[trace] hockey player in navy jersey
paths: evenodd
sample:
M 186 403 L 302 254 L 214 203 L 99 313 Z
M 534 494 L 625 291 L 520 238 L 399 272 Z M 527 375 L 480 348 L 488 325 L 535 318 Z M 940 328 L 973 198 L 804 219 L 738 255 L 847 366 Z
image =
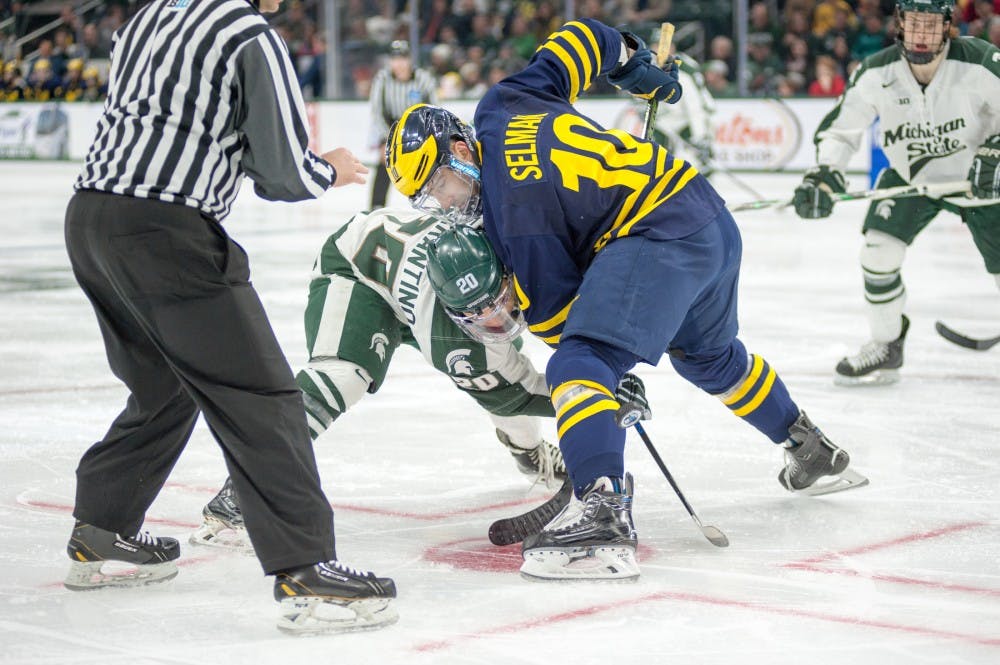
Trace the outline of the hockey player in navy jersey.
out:
M 545 371 L 556 413 L 560 447 L 578 497 L 539 534 L 524 541 L 522 573 L 541 578 L 631 578 L 639 575 L 635 554 L 637 540 L 631 514 L 632 478 L 624 469 L 620 408 L 632 408 L 614 395 L 620 378 L 639 361 L 655 365 L 666 352 L 679 374 L 717 398 L 789 453 L 778 480 L 789 491 L 809 490 L 824 475 L 848 479 L 848 454 L 830 441 L 797 406 L 772 367 L 737 340 L 736 296 L 741 254 L 741 235 L 718 193 L 692 166 L 653 143 L 604 128 L 575 110 L 572 102 L 602 74 L 618 87 L 642 98 L 674 103 L 681 95 L 674 64 L 660 70 L 648 49 L 636 38 L 589 19 L 569 22 L 540 45 L 527 68 L 495 85 L 481 100 L 475 115 L 476 137 L 468 126 L 445 109 L 424 105 L 412 106 L 390 131 L 386 162 L 394 184 L 416 207 L 452 217 L 459 225 L 431 246 L 427 275 L 453 317 L 468 330 L 495 338 L 518 335 L 523 325 L 556 349 Z M 485 233 L 463 224 L 483 214 Z

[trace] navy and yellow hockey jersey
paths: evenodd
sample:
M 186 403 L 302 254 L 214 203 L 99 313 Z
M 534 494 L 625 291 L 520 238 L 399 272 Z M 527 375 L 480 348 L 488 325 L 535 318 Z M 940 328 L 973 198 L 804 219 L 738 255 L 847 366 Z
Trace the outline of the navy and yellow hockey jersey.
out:
M 704 177 L 689 164 L 654 143 L 638 139 L 621 130 L 605 129 L 575 110 L 571 103 L 599 77 L 617 66 L 621 53 L 620 32 L 597 21 L 583 19 L 565 24 L 539 47 L 527 68 L 493 86 L 477 106 L 474 123 L 481 146 L 485 229 L 502 262 L 513 272 L 530 331 L 555 346 L 587 267 L 606 244 L 622 237 L 639 235 L 664 240 L 688 236 L 713 220 L 725 203 Z

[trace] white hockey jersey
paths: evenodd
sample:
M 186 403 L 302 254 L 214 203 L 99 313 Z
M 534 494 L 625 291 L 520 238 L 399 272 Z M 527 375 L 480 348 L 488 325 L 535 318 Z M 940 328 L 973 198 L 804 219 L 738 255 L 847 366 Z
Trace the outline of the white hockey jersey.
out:
M 891 166 L 904 179 L 917 185 L 966 179 L 976 150 L 989 137 L 1000 132 L 1000 50 L 983 40 L 961 37 L 951 40 L 947 54 L 927 87 L 919 85 L 897 45 L 891 46 L 865 59 L 852 76 L 848 86 L 835 107 L 822 121 L 815 135 L 818 163 L 843 171 L 873 122 L 878 118 L 880 126 L 879 142 Z

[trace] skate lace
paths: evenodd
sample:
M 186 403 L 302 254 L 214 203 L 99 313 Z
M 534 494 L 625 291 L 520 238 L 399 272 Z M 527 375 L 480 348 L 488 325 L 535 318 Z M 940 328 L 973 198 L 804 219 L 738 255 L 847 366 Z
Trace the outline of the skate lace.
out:
M 139 532 L 130 539 L 144 546 L 158 546 L 158 539 L 154 537 L 147 531 L 143 532 Z
M 848 363 L 855 369 L 862 369 L 876 365 L 884 361 L 889 356 L 889 348 L 887 344 L 879 342 L 873 341 L 864 345 L 856 355 L 848 358 Z
M 537 472 L 531 486 L 532 488 L 540 482 L 550 489 L 558 488 L 561 484 L 556 477 L 557 473 L 566 473 L 565 465 L 560 450 L 555 446 L 543 441 L 536 448 L 530 451 L 530 456 L 537 468 Z
M 319 564 L 319 565 L 339 571 L 355 577 L 363 578 L 373 576 L 373 573 L 355 568 L 336 560 L 332 560 L 327 562 Z

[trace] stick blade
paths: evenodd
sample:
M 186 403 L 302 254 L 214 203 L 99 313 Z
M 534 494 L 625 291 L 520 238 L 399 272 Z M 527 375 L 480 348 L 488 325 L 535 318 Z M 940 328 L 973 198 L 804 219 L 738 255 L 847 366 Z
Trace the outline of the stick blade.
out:
M 726 535 L 717 528 L 710 525 L 708 525 L 701 528 L 703 534 L 709 542 L 718 547 L 724 548 L 729 546 L 729 541 Z
M 493 545 L 504 546 L 520 542 L 530 535 L 537 533 L 563 509 L 569 502 L 573 489 L 571 481 L 567 479 L 557 493 L 544 503 L 525 513 L 513 517 L 496 520 L 490 526 L 488 532 L 488 538 Z
M 967 336 L 956 331 L 940 321 L 935 322 L 935 329 L 941 336 L 955 344 L 964 348 L 980 351 L 988 350 L 1000 342 L 1000 336 L 990 338 L 978 339 Z

